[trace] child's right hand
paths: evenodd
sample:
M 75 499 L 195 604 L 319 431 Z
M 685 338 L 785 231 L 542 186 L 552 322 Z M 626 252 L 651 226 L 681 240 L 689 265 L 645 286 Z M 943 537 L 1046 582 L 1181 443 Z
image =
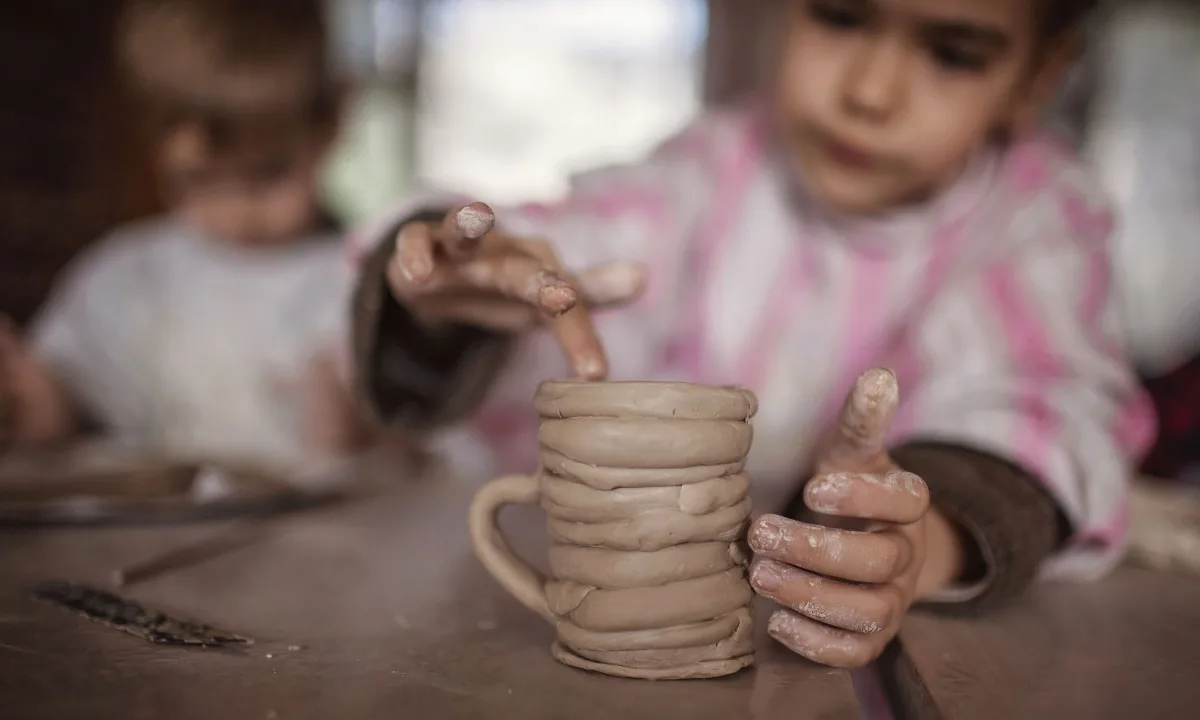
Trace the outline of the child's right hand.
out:
M 494 211 L 480 202 L 449 212 L 441 224 L 416 222 L 403 227 L 396 238 L 395 253 L 387 269 L 388 282 L 396 298 L 427 322 L 461 322 L 504 331 L 523 331 L 543 321 L 550 325 L 577 376 L 587 379 L 602 379 L 608 374 L 607 360 L 588 311 L 592 308 L 623 305 L 639 297 L 645 281 L 645 269 L 637 263 L 618 262 L 586 268 L 573 277 L 563 270 L 551 245 L 545 240 L 510 236 L 494 231 Z

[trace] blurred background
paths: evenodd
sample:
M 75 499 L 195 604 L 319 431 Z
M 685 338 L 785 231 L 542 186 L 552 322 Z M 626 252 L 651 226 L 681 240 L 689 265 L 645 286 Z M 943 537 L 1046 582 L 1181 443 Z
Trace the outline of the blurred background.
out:
M 565 191 L 570 174 L 592 166 L 635 159 L 706 106 L 736 103 L 755 92 L 769 64 L 773 19 L 786 0 L 328 0 L 328 13 L 340 71 L 355 87 L 348 127 L 324 180 L 329 206 L 349 225 L 370 215 L 395 196 L 419 184 L 458 189 L 497 203 L 523 199 L 552 199 Z M 1162 472 L 1178 474 L 1195 465 L 1200 378 L 1200 237 L 1200 3 L 1181 0 L 1112 1 L 1097 18 L 1088 47 L 1053 119 L 1078 142 L 1117 200 L 1123 213 L 1116 268 L 1133 351 L 1181 445 L 1157 453 Z M 54 276 L 76 251 L 115 225 L 162 209 L 114 71 L 111 37 L 120 0 L 5 0 L 0 12 L 0 312 L 24 323 L 40 304 Z

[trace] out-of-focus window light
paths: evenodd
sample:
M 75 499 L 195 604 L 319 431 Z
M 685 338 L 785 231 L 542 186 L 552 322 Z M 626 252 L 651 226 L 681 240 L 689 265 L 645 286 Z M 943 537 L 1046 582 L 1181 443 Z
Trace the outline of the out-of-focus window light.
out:
M 418 41 L 420 3 L 416 0 L 327 0 L 333 47 L 338 72 L 354 86 L 343 122 L 343 132 L 325 172 L 326 202 L 337 217 L 351 225 L 378 214 L 411 188 L 414 172 L 415 101 L 410 82 L 418 62 L 420 45 Z
M 565 192 L 570 175 L 588 167 L 636 159 L 692 117 L 701 106 L 702 49 L 708 22 L 704 0 L 430 0 L 425 15 L 417 132 L 417 174 L 425 184 L 464 191 L 494 203 L 553 198 Z

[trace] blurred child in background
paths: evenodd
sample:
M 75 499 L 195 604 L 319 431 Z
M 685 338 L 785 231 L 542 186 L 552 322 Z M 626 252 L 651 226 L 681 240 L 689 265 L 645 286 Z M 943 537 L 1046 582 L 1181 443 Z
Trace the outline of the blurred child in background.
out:
M 440 427 L 470 417 L 504 464 L 521 471 L 533 468 L 535 415 L 528 406 L 537 382 L 570 371 L 585 378 L 676 379 L 747 386 L 761 398 L 749 468 L 760 496 L 778 500 L 801 489 L 806 510 L 842 519 L 819 525 L 777 515 L 760 517 L 750 530 L 753 587 L 783 605 L 769 620 L 772 637 L 819 663 L 855 667 L 877 657 L 915 600 L 958 612 L 986 609 L 1018 596 L 1038 574 L 1083 578 L 1100 575 L 1118 560 L 1125 532 L 1128 472 L 1152 433 L 1152 418 L 1126 359 L 1111 293 L 1109 206 L 1081 163 L 1035 125 L 1075 56 L 1088 3 L 1075 0 L 796 0 L 790 2 L 774 97 L 755 111 L 708 114 L 641 163 L 584 175 L 564 202 L 492 210 L 445 194 L 413 198 L 351 240 L 360 269 L 352 335 L 361 391 L 379 418 L 411 427 Z M 631 302 L 631 311 L 594 312 Z M 554 337 L 528 332 L 547 324 Z
M 47 442 L 93 426 L 125 446 L 172 457 L 280 464 L 347 451 L 363 440 L 364 430 L 333 351 L 341 337 L 348 287 L 336 231 L 318 201 L 318 174 L 338 129 L 341 95 L 331 71 L 321 3 L 317 0 L 130 0 L 118 33 L 121 66 L 139 102 L 162 189 L 172 210 L 166 215 L 117 229 L 88 248 L 70 266 L 25 339 L 0 328 L 0 363 L 11 435 L 20 443 Z

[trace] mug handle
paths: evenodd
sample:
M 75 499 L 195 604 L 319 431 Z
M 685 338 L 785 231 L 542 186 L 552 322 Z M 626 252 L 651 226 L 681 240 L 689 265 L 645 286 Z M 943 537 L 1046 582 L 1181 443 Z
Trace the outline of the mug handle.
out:
M 498 514 L 503 507 L 510 504 L 536 504 L 540 497 L 540 484 L 537 477 L 526 475 L 509 475 L 491 480 L 477 491 L 470 504 L 468 515 L 468 528 L 471 542 L 475 553 L 485 568 L 497 582 L 523 605 L 553 624 L 558 621 L 548 606 L 545 594 L 546 579 L 533 567 L 514 553 L 498 527 Z

